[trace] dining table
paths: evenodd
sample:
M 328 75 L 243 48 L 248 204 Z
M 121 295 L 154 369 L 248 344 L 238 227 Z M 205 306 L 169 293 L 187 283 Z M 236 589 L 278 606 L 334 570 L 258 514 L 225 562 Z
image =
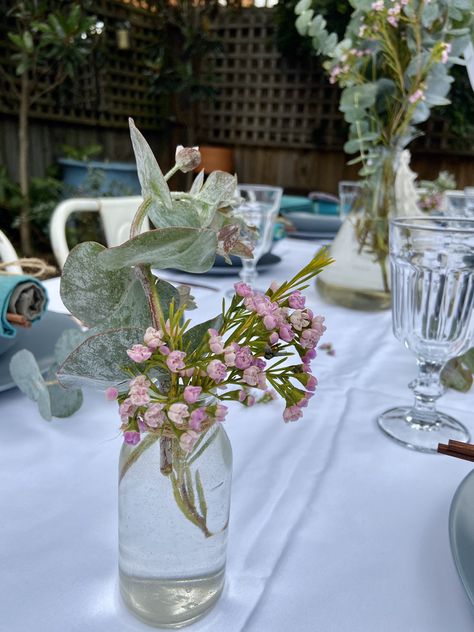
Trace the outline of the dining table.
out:
M 407 384 L 417 376 L 416 358 L 392 335 L 391 311 L 361 312 L 326 303 L 313 283 L 306 290 L 308 307 L 325 317 L 327 329 L 313 366 L 319 385 L 302 419 L 289 424 L 282 421 L 283 403 L 277 400 L 251 408 L 231 407 L 224 426 L 233 448 L 233 476 L 225 588 L 213 611 L 188 629 L 198 632 L 469 632 L 474 629 L 473 609 L 465 593 L 452 558 L 448 529 L 449 508 L 458 485 L 471 470 L 470 462 L 406 449 L 383 434 L 376 423 L 377 415 L 389 407 L 411 403 L 413 396 Z M 70 418 L 43 421 L 35 404 L 14 387 L 0 394 L 0 632 L 145 632 L 152 629 L 129 613 L 119 595 L 117 563 L 117 471 L 121 440 L 116 403 L 107 401 L 103 392 L 85 391 L 83 407 Z M 238 278 L 234 276 L 192 276 L 168 270 L 162 276 L 177 282 L 189 281 L 200 309 L 188 313 L 194 324 L 219 313 L 223 296 Z M 321 243 L 302 239 L 285 239 L 275 244 L 273 252 L 282 259 L 259 274 L 259 287 L 290 278 L 314 255 Z M 438 405 L 460 421 L 474 434 L 474 394 L 448 390 Z M 59 277 L 45 282 L 50 297 L 49 310 L 67 313 L 59 294 Z

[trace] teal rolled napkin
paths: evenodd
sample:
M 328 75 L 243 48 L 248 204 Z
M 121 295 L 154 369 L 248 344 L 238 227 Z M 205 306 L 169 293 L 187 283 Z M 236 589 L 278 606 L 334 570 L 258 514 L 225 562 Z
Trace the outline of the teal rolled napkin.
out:
M 42 283 L 33 277 L 25 275 L 0 274 L 0 338 L 14 338 L 16 335 L 16 329 L 7 319 L 7 313 L 13 313 L 23 316 L 31 323 L 39 321 L 45 312 L 47 307 L 48 301 L 47 293 Z

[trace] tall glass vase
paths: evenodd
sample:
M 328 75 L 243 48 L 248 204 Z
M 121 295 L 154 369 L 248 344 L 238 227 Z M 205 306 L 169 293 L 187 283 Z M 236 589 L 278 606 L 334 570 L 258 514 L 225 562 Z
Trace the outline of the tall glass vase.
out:
M 183 452 L 176 438 L 160 438 L 156 435 L 146 435 L 137 446 L 124 445 L 120 455 L 119 478 L 119 559 L 120 591 L 125 604 L 139 618 L 152 626 L 176 628 L 192 623 L 202 617 L 214 606 L 223 589 L 225 571 L 227 531 L 230 502 L 232 452 L 229 440 L 222 426 L 216 423 L 203 435 L 191 454 Z
M 317 287 L 324 298 L 329 302 L 360 310 L 377 310 L 388 309 L 391 303 L 389 279 L 388 252 L 388 236 L 389 218 L 395 215 L 395 175 L 400 153 L 398 150 L 384 149 L 377 173 L 362 183 L 360 196 L 354 204 L 351 212 L 346 216 L 330 250 L 335 262 L 329 266 L 318 276 Z

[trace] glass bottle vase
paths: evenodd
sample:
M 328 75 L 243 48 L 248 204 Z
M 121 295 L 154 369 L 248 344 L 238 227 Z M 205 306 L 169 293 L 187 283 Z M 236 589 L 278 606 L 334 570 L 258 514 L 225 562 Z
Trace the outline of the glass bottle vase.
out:
M 120 457 L 119 476 L 119 562 L 120 592 L 125 603 L 131 612 L 150 626 L 176 628 L 190 624 L 204 616 L 216 603 L 223 589 L 225 572 L 227 531 L 230 503 L 232 452 L 228 437 L 220 424 L 215 424 L 203 435 L 191 454 L 183 452 L 176 438 L 162 438 L 148 433 L 137 446 L 123 445 Z

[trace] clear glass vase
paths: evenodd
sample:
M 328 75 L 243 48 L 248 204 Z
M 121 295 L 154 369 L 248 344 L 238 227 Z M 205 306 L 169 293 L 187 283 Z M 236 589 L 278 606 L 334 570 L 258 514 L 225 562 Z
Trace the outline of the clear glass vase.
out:
M 160 627 L 178 628 L 194 622 L 204 616 L 216 603 L 223 589 L 226 558 L 227 531 L 230 501 L 232 462 L 232 450 L 227 436 L 220 424 L 215 424 L 203 435 L 191 454 L 184 452 L 176 439 L 146 435 L 136 447 L 124 444 L 120 455 L 119 478 L 119 563 L 120 589 L 123 600 L 132 613 L 149 625 Z
M 330 252 L 335 261 L 318 275 L 317 286 L 323 297 L 329 302 L 360 310 L 377 310 L 388 309 L 391 304 L 391 299 L 389 283 L 388 246 L 389 218 L 396 215 L 395 192 L 395 175 L 401 152 L 398 148 L 384 148 L 380 153 L 377 170 L 366 180 L 362 182 L 359 198 L 355 200 L 351 212 L 346 216 L 338 233 L 330 248 Z

